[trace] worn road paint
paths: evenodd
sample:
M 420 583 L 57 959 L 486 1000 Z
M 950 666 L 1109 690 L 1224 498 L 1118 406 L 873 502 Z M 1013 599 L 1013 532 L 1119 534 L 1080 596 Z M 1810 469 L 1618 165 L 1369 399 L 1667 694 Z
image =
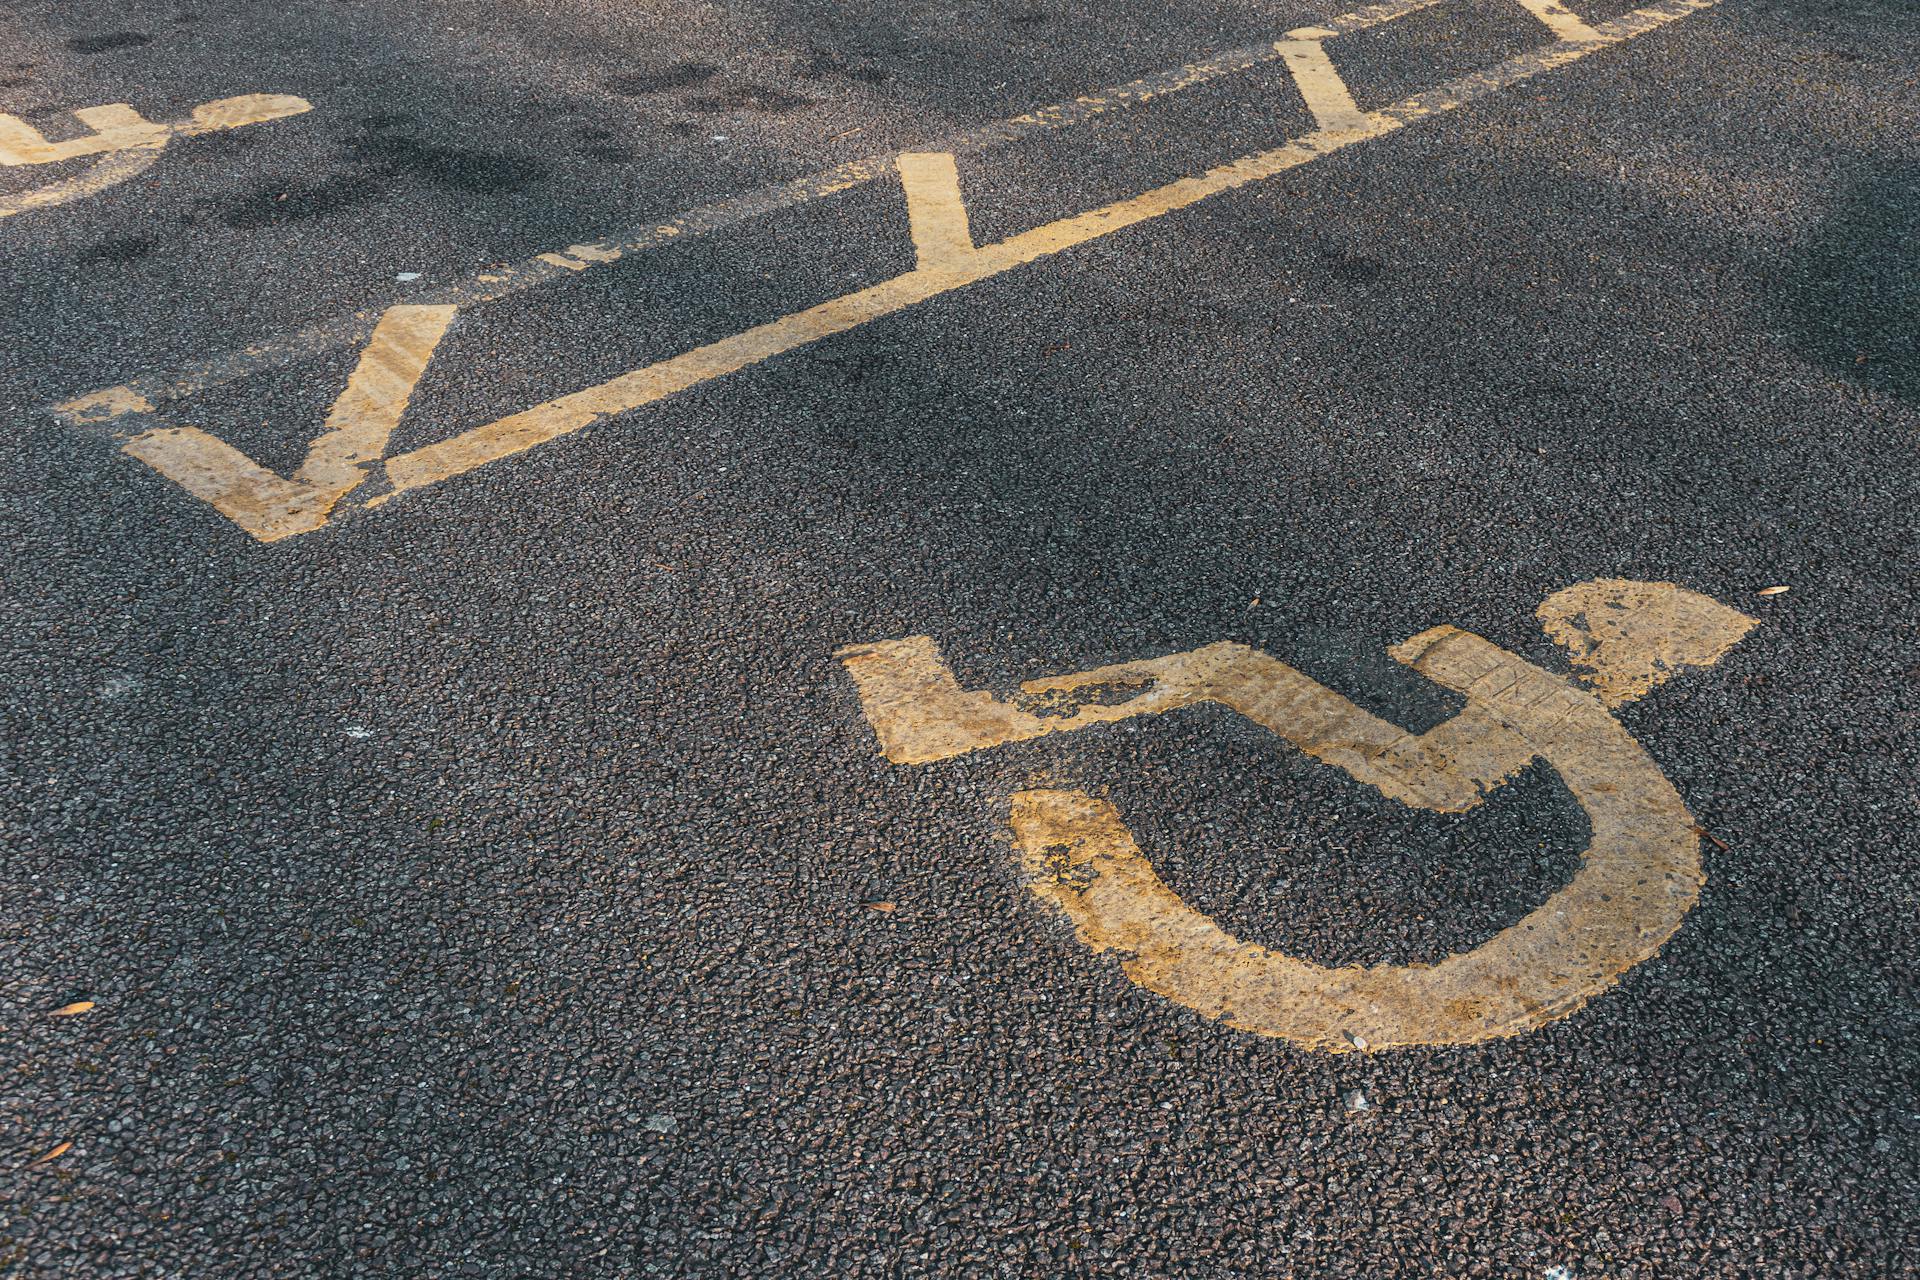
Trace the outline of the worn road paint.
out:
M 268 470 L 219 439 L 197 428 L 157 428 L 130 439 L 122 448 L 212 506 L 262 542 L 270 542 L 323 526 L 336 503 L 364 481 L 368 466 L 379 459 L 414 390 L 455 315 L 455 307 L 415 305 L 391 307 L 379 323 L 301 467 L 288 479 Z
M 1549 28 L 1559 40 L 1573 42 L 1588 41 L 1600 38 L 1597 32 L 1583 20 L 1556 0 L 1518 0 L 1519 4 L 1530 12 Z
M 450 304 L 469 310 L 637 253 L 697 238 L 891 176 L 896 172 L 896 155 L 883 152 L 798 178 L 770 185 L 608 235 L 589 245 L 571 245 L 506 267 L 490 268 L 462 283 L 411 295 L 424 302 Z M 262 339 L 242 349 L 166 375 L 137 378 L 125 384 L 80 396 L 55 410 L 77 424 L 106 421 L 123 411 L 114 406 L 136 399 L 153 407 L 368 339 L 383 309 L 375 308 L 335 316 L 289 334 Z M 981 152 L 1031 136 L 1075 126 L 1110 112 L 1132 108 L 1268 64 L 1282 56 L 1273 41 L 1216 53 L 1208 58 L 928 142 L 920 150 L 961 155 Z M 1441 0 L 1389 0 L 1334 18 L 1315 32 L 1328 37 L 1366 29 L 1445 2 Z
M 1321 158 L 1347 145 L 1391 132 L 1417 120 L 1461 106 L 1717 3 L 1713 0 L 1665 0 L 1602 25 L 1591 42 L 1556 44 L 1353 119 L 1332 91 L 1339 80 L 1328 60 L 1303 50 L 1317 49 L 1318 29 L 1302 29 L 1278 44 L 1294 51 L 1280 56 L 1307 68 L 1314 85 L 1301 91 L 1340 124 L 1122 200 L 962 253 L 950 236 L 939 244 L 940 266 L 918 265 L 908 273 L 485 424 L 385 461 L 386 492 L 369 491 L 360 505 L 376 507 L 401 493 L 428 486 L 957 289 Z M 125 405 L 150 402 L 134 383 L 72 400 L 56 409 L 73 422 L 93 422 L 123 414 Z M 936 173 L 927 153 L 910 153 L 913 181 L 923 183 Z M 135 414 L 121 431 L 166 432 Z M 584 269 L 597 259 L 575 247 L 570 267 L 553 270 Z
M 0 196 L 0 218 L 90 196 L 147 171 L 172 140 L 294 116 L 312 109 L 306 100 L 288 95 L 253 94 L 202 103 L 186 120 L 168 123 L 148 121 L 128 104 L 112 104 L 76 109 L 72 114 L 89 132 L 74 138 L 54 143 L 17 116 L 0 114 L 0 165 L 17 166 L 48 164 L 95 155 L 104 156 L 82 174 L 13 195 Z
M 1377 124 L 1359 108 L 1343 80 L 1339 76 L 1319 39 L 1290 39 L 1276 43 L 1276 49 L 1281 55 L 1300 93 L 1322 132 L 1335 136 L 1363 137 L 1387 127 Z
M 1012 796 L 1010 817 L 1033 892 L 1064 912 L 1089 948 L 1119 953 L 1123 970 L 1136 984 L 1236 1028 L 1330 1051 L 1468 1042 L 1520 1033 L 1573 1012 L 1657 951 L 1691 909 L 1703 881 L 1694 826 L 1677 793 L 1610 712 L 1686 668 L 1716 663 L 1755 623 L 1722 604 L 1672 584 L 1603 580 L 1568 588 L 1543 603 L 1538 616 L 1591 683 L 1587 690 L 1454 627 L 1433 627 L 1388 651 L 1399 661 L 1467 699 L 1456 717 L 1422 734 L 1408 734 L 1269 655 L 1231 643 L 1024 684 L 1014 700 L 962 689 L 927 636 L 841 650 L 886 758 L 917 765 L 1009 743 L 1209 702 L 1225 706 L 1403 804 L 1444 813 L 1470 809 L 1536 758 L 1555 769 L 1591 820 L 1591 841 L 1574 880 L 1531 914 L 1487 942 L 1432 965 L 1322 967 L 1234 938 L 1160 882 L 1111 804 L 1075 790 L 1026 791 Z

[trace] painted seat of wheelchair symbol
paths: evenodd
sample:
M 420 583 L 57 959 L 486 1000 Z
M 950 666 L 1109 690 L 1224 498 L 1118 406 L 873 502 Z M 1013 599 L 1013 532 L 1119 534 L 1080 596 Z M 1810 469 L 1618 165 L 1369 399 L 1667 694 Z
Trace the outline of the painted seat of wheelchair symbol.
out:
M 1556 770 L 1591 822 L 1591 841 L 1575 878 L 1532 913 L 1479 946 L 1430 965 L 1318 966 L 1234 937 L 1163 884 L 1112 804 L 1077 790 L 1027 790 L 1010 798 L 1014 833 L 1034 894 L 1066 914 L 1083 944 L 1114 955 L 1134 983 L 1236 1028 L 1330 1051 L 1469 1042 L 1523 1032 L 1575 1011 L 1651 955 L 1678 929 L 1704 883 L 1696 829 L 1678 793 L 1611 712 L 1686 668 L 1714 664 L 1756 624 L 1742 613 L 1673 584 L 1602 580 L 1569 587 L 1545 601 L 1536 616 L 1579 674 L 1575 679 L 1548 672 L 1472 634 L 1442 625 L 1390 648 L 1393 657 L 1467 700 L 1459 714 L 1423 734 L 1409 734 L 1265 653 L 1234 643 L 1027 683 L 1019 700 L 962 689 L 927 636 L 853 647 L 840 652 L 888 760 L 919 765 L 990 747 L 1207 702 L 1225 706 L 1403 804 L 1444 813 L 1467 811 L 1537 758 Z M 1074 703 L 1074 696 L 1098 690 L 1101 701 Z
M 70 113 L 88 131 L 78 136 L 54 142 L 19 116 L 0 113 L 0 167 L 53 164 L 90 156 L 100 157 L 83 172 L 18 193 L 0 195 L 0 218 L 86 198 L 149 171 L 175 138 L 192 137 L 303 114 L 312 108 L 304 98 L 280 94 L 248 94 L 199 104 L 186 119 L 169 122 L 150 121 L 125 102 L 81 108 Z

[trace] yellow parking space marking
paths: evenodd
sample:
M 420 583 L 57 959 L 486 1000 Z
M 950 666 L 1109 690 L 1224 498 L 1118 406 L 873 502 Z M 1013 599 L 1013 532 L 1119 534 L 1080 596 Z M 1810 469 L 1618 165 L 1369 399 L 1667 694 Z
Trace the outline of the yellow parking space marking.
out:
M 1517 0 L 1520 4 L 1547 26 L 1562 41 L 1591 41 L 1601 38 L 1593 28 L 1557 0 Z
M 1278 147 L 1254 153 L 1126 199 L 976 248 L 967 241 L 952 160 L 919 151 L 893 163 L 906 191 L 917 245 L 935 254 L 905 274 L 518 412 L 385 461 L 386 492 L 370 493 L 360 505 L 375 507 L 402 493 L 428 486 L 957 289 L 1319 159 L 1341 148 L 1461 106 L 1718 3 L 1714 0 L 1664 0 L 1603 25 L 1592 42 L 1555 44 L 1372 112 L 1349 114 L 1351 99 L 1312 39 L 1276 42 L 1276 55 L 1305 69 L 1302 96 L 1336 122 Z M 127 404 L 154 401 L 137 383 L 78 397 L 55 410 L 77 424 L 115 419 Z M 301 533 L 324 524 L 275 514 L 265 527 Z M 130 419 L 145 437 L 178 441 L 179 433 L 146 423 Z M 547 270 L 585 270 L 599 258 L 589 253 Z M 224 482 L 217 488 L 229 505 L 213 504 L 228 515 L 239 491 Z M 195 442 L 194 475 L 205 481 L 201 442 Z M 253 516 L 249 531 L 259 526 L 260 511 L 241 503 Z
M 271 542 L 322 526 L 339 500 L 363 482 L 370 464 L 378 461 L 414 390 L 458 310 L 450 306 L 396 306 L 384 315 L 301 467 L 288 479 L 262 467 L 226 443 L 198 428 L 158 428 L 135 437 L 122 446 L 127 452 L 210 504 L 261 542 Z
M 1011 797 L 1011 823 L 1033 893 L 1067 915 L 1079 939 L 1095 952 L 1113 951 L 1134 983 L 1232 1027 L 1330 1052 L 1469 1042 L 1517 1034 L 1574 1012 L 1655 953 L 1680 926 L 1704 883 L 1695 828 L 1678 794 L 1611 712 L 1686 668 L 1713 665 L 1756 624 L 1750 617 L 1674 584 L 1600 580 L 1555 593 L 1538 610 L 1543 625 L 1586 673 L 1587 689 L 1453 627 L 1435 627 L 1388 650 L 1392 657 L 1467 699 L 1455 718 L 1421 735 L 1408 734 L 1266 654 L 1231 643 L 1024 684 L 1015 700 L 962 689 L 928 637 L 850 647 L 839 652 L 887 759 L 918 765 L 1000 745 L 1205 703 L 1222 705 L 1403 804 L 1447 813 L 1468 810 L 1536 758 L 1555 769 L 1592 824 L 1589 847 L 1573 880 L 1532 913 L 1485 943 L 1431 965 L 1321 967 L 1235 938 L 1161 882 L 1112 804 L 1077 790 L 1026 790 Z
M 635 254 L 697 238 L 892 176 L 896 171 L 895 155 L 875 154 L 613 233 L 597 242 L 538 254 L 517 264 L 486 270 L 461 283 L 429 292 L 420 300 L 472 309 Z M 368 339 L 383 308 L 341 314 L 289 334 L 257 341 L 244 348 L 167 375 L 137 378 L 125 384 L 79 396 L 61 407 L 75 424 L 109 421 L 123 411 L 116 406 L 137 400 L 153 407 Z M 1105 114 L 1137 107 L 1269 64 L 1281 56 L 1275 43 L 1269 41 L 1217 53 L 1201 60 L 930 141 L 922 151 L 971 154 L 1084 123 Z M 1360 31 L 1424 10 L 1446 0 L 1386 0 L 1329 20 L 1321 30 L 1328 37 Z
M 189 137 L 299 115 L 312 108 L 306 100 L 288 95 L 252 94 L 202 103 L 185 120 L 170 123 L 149 121 L 127 103 L 112 104 L 76 109 L 72 114 L 89 132 L 71 139 L 54 142 L 19 117 L 0 113 L 0 165 L 17 166 L 52 164 L 95 155 L 103 157 L 84 173 L 20 193 L 0 197 L 0 218 L 88 197 L 149 170 L 174 138 Z
M 969 229 L 966 207 L 961 195 L 955 158 L 949 153 L 904 153 L 897 159 L 910 221 L 910 235 L 916 252 L 918 268 L 922 271 L 961 268 L 976 252 Z
M 1335 69 L 1320 39 L 1290 39 L 1278 42 L 1276 46 L 1321 131 L 1331 135 L 1361 137 L 1377 131 L 1379 126 L 1357 106 L 1348 88 Z

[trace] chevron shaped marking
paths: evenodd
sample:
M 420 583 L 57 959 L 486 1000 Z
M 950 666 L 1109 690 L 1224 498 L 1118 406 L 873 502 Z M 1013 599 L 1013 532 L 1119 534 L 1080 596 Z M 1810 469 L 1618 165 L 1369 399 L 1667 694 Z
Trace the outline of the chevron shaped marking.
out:
M 158 427 L 127 440 L 122 449 L 217 509 L 259 541 L 271 542 L 325 525 L 336 504 L 366 479 L 369 466 L 378 461 L 413 392 L 457 311 L 456 307 L 403 305 L 390 308 L 382 317 L 302 465 L 289 477 L 280 476 L 198 427 Z

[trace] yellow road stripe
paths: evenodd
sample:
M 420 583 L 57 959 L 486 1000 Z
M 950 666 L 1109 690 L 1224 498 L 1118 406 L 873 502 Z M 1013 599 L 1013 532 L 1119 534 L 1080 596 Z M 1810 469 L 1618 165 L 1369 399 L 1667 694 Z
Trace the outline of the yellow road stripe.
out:
M 1562 44 L 1521 56 L 1367 115 L 1364 131 L 1321 131 L 1083 214 L 1071 216 L 978 249 L 935 270 L 919 269 L 503 418 L 387 461 L 392 493 L 368 499 L 371 507 L 396 494 L 424 487 L 644 405 L 997 274 L 1312 161 L 1359 140 L 1380 135 L 1418 119 L 1455 108 L 1712 5 L 1718 0 L 1666 0 L 1604 26 L 1596 43 Z
M 919 269 L 928 270 L 957 267 L 975 253 L 959 183 L 955 157 L 945 153 L 904 153 L 897 159 Z
M 1556 0 L 1517 0 L 1520 4 L 1547 26 L 1562 41 L 1591 41 L 1600 38 L 1597 32 L 1582 19 Z
M 453 320 L 457 308 L 449 306 L 395 306 L 382 318 L 345 388 L 328 415 L 325 432 L 314 441 L 296 480 L 344 492 L 360 482 L 366 466 L 380 457 L 432 355 Z
M 0 113 L 0 164 L 12 166 L 44 164 L 108 152 L 162 146 L 171 138 L 172 130 L 166 125 L 146 120 L 130 104 L 118 103 L 75 109 L 71 114 L 89 130 L 84 135 L 54 143 L 19 117 Z
M 1290 39 L 1275 44 L 1321 130 L 1326 133 L 1362 135 L 1373 131 L 1371 119 L 1358 107 L 1319 40 Z
M 770 185 L 616 233 L 590 245 L 574 245 L 480 274 L 460 284 L 425 292 L 420 301 L 471 309 L 639 252 L 699 237 L 874 181 L 895 172 L 895 155 L 888 153 L 857 159 L 797 179 Z M 291 364 L 328 350 L 366 342 L 384 307 L 335 316 L 288 334 L 262 339 L 242 349 L 166 375 L 143 377 L 72 398 L 53 410 L 76 425 L 111 421 L 132 404 L 162 405 L 210 388 Z M 1267 64 L 1281 57 L 1272 41 L 1234 50 L 932 141 L 919 150 L 965 154 L 983 151 L 1041 133 L 1067 128 L 1110 112 L 1131 108 Z M 1316 34 L 1330 36 L 1363 30 L 1439 4 L 1445 0 L 1386 0 L 1329 20 Z

